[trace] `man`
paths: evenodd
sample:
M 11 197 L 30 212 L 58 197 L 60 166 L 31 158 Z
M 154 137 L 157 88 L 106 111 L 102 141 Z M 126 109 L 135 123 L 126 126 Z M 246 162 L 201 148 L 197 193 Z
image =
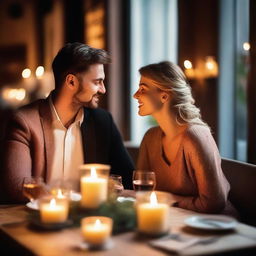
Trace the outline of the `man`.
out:
M 68 44 L 61 49 L 53 61 L 52 65 L 55 81 L 55 89 L 47 99 L 36 101 L 18 110 L 14 115 L 9 125 L 4 147 L 3 162 L 3 182 L 9 199 L 13 201 L 24 201 L 22 194 L 22 179 L 27 176 L 42 176 L 47 183 L 57 179 L 71 179 L 79 181 L 79 173 L 78 166 L 84 163 L 101 163 L 111 165 L 111 172 L 122 175 L 125 188 L 131 188 L 131 175 L 134 168 L 132 162 L 125 149 L 120 135 L 114 123 L 111 114 L 98 108 L 99 99 L 106 91 L 104 84 L 104 64 L 109 63 L 109 56 L 104 50 L 98 49 L 79 43 Z

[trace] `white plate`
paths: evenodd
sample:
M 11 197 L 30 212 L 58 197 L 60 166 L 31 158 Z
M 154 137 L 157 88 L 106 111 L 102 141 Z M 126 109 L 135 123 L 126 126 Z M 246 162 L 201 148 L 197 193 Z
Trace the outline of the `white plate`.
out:
M 187 226 L 200 229 L 211 230 L 226 230 L 233 229 L 235 228 L 237 224 L 237 220 L 231 217 L 222 215 L 208 215 L 196 216 L 197 215 L 186 218 L 184 221 Z
M 72 201 L 80 201 L 82 197 L 80 193 L 75 192 L 71 192 L 70 195 L 71 202 Z
M 127 197 L 119 196 L 117 199 L 117 201 L 122 203 L 123 202 L 130 201 L 131 202 L 135 202 L 135 198 L 131 197 Z
M 35 210 L 39 210 L 38 200 L 36 200 L 32 203 L 33 202 L 29 202 L 25 205 L 29 208 Z

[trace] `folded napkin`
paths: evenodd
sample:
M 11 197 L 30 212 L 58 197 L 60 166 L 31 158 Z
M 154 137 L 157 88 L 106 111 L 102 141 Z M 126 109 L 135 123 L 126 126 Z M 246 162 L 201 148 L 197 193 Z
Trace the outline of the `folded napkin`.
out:
M 217 237 L 210 236 L 212 237 L 193 237 L 188 235 L 180 234 L 171 234 L 167 236 L 159 239 L 150 241 L 149 244 L 154 247 L 170 251 L 175 252 L 178 254 L 181 254 L 183 250 L 191 246 L 198 244 L 206 244 L 214 242 L 217 238 Z

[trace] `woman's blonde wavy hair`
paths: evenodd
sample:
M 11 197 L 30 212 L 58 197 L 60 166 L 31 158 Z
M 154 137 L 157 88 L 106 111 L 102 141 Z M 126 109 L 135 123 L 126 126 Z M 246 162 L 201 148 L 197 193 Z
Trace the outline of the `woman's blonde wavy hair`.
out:
M 185 123 L 192 124 L 196 124 L 203 125 L 209 127 L 201 118 L 200 109 L 194 105 L 195 101 L 193 97 L 191 92 L 191 88 L 183 72 L 180 67 L 173 63 L 168 61 L 164 61 L 162 62 L 148 65 L 140 68 L 139 71 L 141 75 L 154 81 L 153 85 L 159 89 L 166 92 L 171 93 L 173 98 L 171 104 L 171 108 L 176 116 L 177 123 L 181 125 Z

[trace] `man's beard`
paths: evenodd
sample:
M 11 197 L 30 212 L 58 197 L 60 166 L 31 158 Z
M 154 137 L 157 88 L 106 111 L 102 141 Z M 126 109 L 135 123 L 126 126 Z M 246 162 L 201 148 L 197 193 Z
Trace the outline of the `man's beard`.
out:
M 78 96 L 77 100 L 79 103 L 81 105 L 85 107 L 92 108 L 97 108 L 99 104 L 100 99 L 103 94 L 99 92 L 96 92 L 98 93 L 94 94 L 89 102 L 81 102 Z M 83 87 L 82 89 L 81 80 L 79 83 L 79 90 L 75 96 L 75 97 L 80 94 L 83 93 Z M 97 97 L 96 101 L 95 98 L 95 97 Z
M 100 99 L 102 95 L 101 93 L 96 93 L 98 94 L 95 94 L 89 102 L 85 103 L 85 106 L 89 108 L 97 108 L 99 104 Z M 97 97 L 97 99 L 94 98 Z

